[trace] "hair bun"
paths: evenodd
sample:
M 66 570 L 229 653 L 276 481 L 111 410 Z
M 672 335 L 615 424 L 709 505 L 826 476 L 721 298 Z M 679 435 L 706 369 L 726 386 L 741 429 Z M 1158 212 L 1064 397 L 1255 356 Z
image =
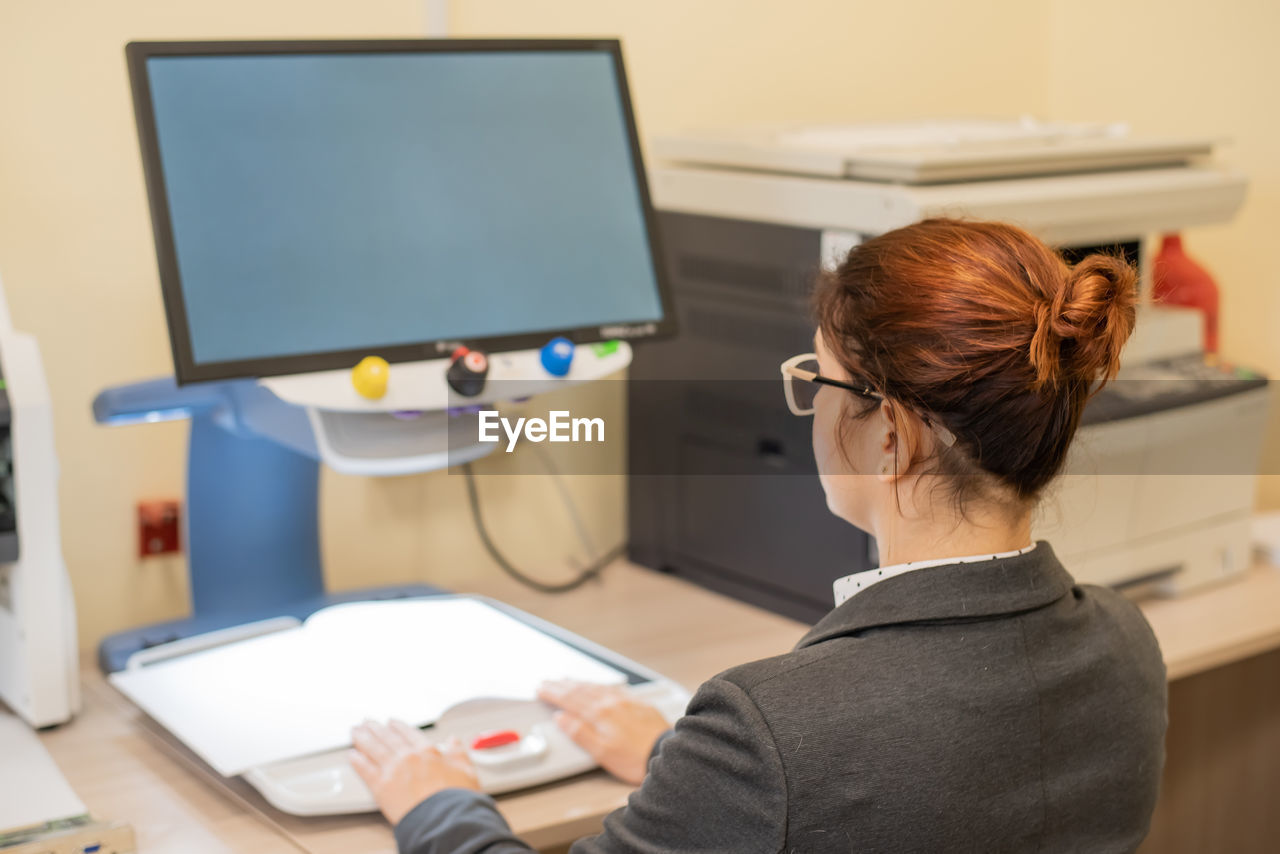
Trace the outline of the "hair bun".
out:
M 1036 387 L 1054 386 L 1075 380 L 1091 383 L 1100 379 L 1104 382 L 1112 378 L 1118 369 L 1121 349 L 1134 328 L 1137 276 L 1134 268 L 1118 257 L 1092 253 L 1070 269 L 1056 292 L 1035 306 L 1035 328 L 1030 347 L 1030 360 L 1036 372 Z

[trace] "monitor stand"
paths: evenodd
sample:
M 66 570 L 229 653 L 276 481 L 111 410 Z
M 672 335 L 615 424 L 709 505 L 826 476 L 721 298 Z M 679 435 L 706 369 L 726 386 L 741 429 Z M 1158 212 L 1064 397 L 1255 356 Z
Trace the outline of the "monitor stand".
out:
M 380 476 L 421 473 L 470 462 L 496 450 L 497 444 L 478 442 L 476 409 L 582 383 L 620 376 L 632 359 L 627 342 L 609 342 L 579 348 L 566 376 L 549 375 L 536 349 L 492 354 L 486 387 L 476 397 L 460 398 L 446 385 L 447 358 L 393 365 L 393 384 L 385 398 L 371 402 L 353 392 L 349 370 L 256 379 L 238 379 L 179 386 L 172 376 L 105 389 L 93 402 L 94 418 L 100 424 L 131 424 L 190 418 L 186 529 L 192 616 L 109 635 L 99 646 L 99 664 L 106 674 L 126 668 L 132 655 L 166 644 L 169 653 L 187 652 L 208 641 L 228 642 L 279 625 L 280 618 L 302 620 L 321 608 L 342 602 L 428 595 L 446 592 L 428 585 L 416 584 L 326 594 L 321 564 L 318 516 L 319 467 L 322 463 L 341 473 Z M 216 632 L 215 636 L 189 643 L 174 643 Z
M 134 654 L 160 645 L 282 617 L 302 620 L 319 609 L 341 602 L 429 595 L 446 592 L 428 585 L 410 584 L 337 593 L 325 592 L 321 562 L 318 517 L 319 461 L 301 451 L 251 430 L 248 425 L 261 423 L 268 406 L 253 380 L 178 387 L 172 377 L 105 390 L 94 403 L 95 418 L 101 423 L 130 423 L 186 418 L 191 419 L 186 497 L 186 528 L 192 616 L 108 635 L 99 646 L 99 665 L 105 674 L 122 670 Z M 277 420 L 287 422 L 294 407 L 278 402 Z

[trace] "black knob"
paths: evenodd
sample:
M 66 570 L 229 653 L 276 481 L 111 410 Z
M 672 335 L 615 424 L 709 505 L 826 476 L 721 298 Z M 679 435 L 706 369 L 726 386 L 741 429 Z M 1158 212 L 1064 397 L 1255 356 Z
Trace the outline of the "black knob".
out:
M 482 391 L 486 381 L 489 364 L 487 356 L 483 352 L 459 346 L 451 355 L 451 362 L 446 375 L 449 386 L 459 394 L 468 397 L 478 396 Z

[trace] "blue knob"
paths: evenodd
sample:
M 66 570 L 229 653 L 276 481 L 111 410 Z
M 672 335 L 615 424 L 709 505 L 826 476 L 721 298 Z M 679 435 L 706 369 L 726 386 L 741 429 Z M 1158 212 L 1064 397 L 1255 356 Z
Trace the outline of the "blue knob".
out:
M 545 370 L 553 376 L 562 377 L 568 374 L 573 358 L 575 348 L 573 343 L 565 337 L 556 337 L 543 347 L 540 352 L 540 361 Z

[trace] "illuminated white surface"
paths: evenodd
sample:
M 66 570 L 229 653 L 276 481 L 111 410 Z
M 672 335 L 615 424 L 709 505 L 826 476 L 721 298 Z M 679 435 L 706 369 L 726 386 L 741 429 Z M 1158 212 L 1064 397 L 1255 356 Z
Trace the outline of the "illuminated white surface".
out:
M 623 674 L 482 602 L 461 596 L 430 599 L 349 603 L 316 612 L 303 626 L 111 675 L 111 682 L 224 776 L 233 776 L 260 765 L 348 746 L 351 728 L 365 719 L 399 718 L 417 726 L 433 722 L 449 707 L 477 696 L 533 700 L 538 685 L 546 679 L 565 678 L 615 684 L 624 682 Z

